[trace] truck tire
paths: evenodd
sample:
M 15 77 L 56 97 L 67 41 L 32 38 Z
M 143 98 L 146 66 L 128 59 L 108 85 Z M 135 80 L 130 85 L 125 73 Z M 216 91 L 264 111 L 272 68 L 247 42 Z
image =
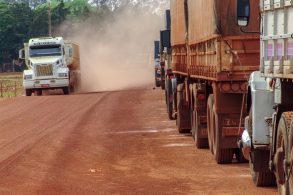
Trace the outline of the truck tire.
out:
M 213 116 L 213 120 L 214 126 L 213 124 L 214 134 L 213 146 L 215 159 L 218 164 L 224 164 L 231 163 L 234 155 L 233 148 L 221 148 L 220 143 L 221 145 L 220 140 L 221 136 L 220 134 L 219 117 L 215 110 L 214 109 Z
M 155 85 L 156 87 L 160 87 L 161 86 L 161 82 L 157 79 L 157 69 L 155 69 Z
M 32 94 L 32 90 L 30 89 L 26 89 L 25 92 L 26 97 L 27 96 L 31 96 Z
M 212 94 L 210 95 L 209 95 L 207 103 L 207 126 L 208 138 L 209 148 L 212 154 L 214 154 L 213 143 L 214 137 L 213 133 L 214 133 L 213 125 L 214 125 L 212 120 L 213 118 L 213 111 L 214 99 L 214 95 Z
M 208 139 L 206 138 L 200 138 L 199 136 L 199 132 L 201 129 L 202 128 L 206 128 L 202 126 L 199 121 L 199 117 L 197 112 L 196 110 L 192 110 L 191 113 L 192 117 L 191 115 L 192 121 L 192 130 L 195 143 L 197 148 L 199 149 L 208 148 L 209 146 Z
M 190 126 L 190 121 L 188 122 L 188 117 L 190 116 L 189 111 L 189 109 L 186 109 L 186 106 L 184 104 L 183 90 L 177 90 L 177 118 L 176 122 L 179 134 L 180 133 L 190 133 L 190 127 L 187 127 L 187 122 Z M 182 88 L 183 86 L 183 84 L 179 84 L 178 87 L 178 88 Z
M 64 95 L 68 95 L 69 93 L 69 87 L 64 87 L 63 90 Z
M 164 90 L 165 90 L 165 70 L 163 69 L 161 69 L 161 89 Z
M 276 181 L 275 176 L 273 172 L 255 172 L 253 168 L 253 164 L 251 160 L 252 159 L 249 159 L 249 163 L 251 175 L 254 183 L 257 187 L 272 186 L 276 185 Z
M 160 81 L 159 82 L 156 78 L 155 80 L 155 85 L 156 87 L 160 87 L 161 86 Z
M 42 96 L 42 89 L 39 89 L 35 90 L 35 92 L 37 96 Z
M 166 90 L 165 88 L 166 92 L 166 103 L 167 107 L 168 117 L 170 120 L 174 120 L 175 118 L 173 116 L 173 98 L 172 87 L 172 83 L 170 79 L 168 77 L 166 80 Z
M 293 152 L 292 148 L 293 144 L 293 123 L 292 125 L 293 120 L 291 118 L 291 122 L 289 134 L 289 145 L 288 158 L 289 162 L 293 163 Z M 291 169 L 291 173 L 289 177 L 289 188 L 290 192 L 293 192 L 293 174 Z
M 284 165 L 283 164 L 284 160 L 288 161 L 289 154 L 288 153 L 289 149 L 288 138 L 288 133 L 290 129 L 291 120 L 293 113 L 293 112 L 284 112 L 281 117 L 279 121 L 277 132 L 276 145 L 276 152 L 274 160 L 275 168 L 275 173 L 278 189 L 279 194 L 290 194 L 289 183 L 285 176 L 286 174 L 290 173 L 290 167 L 286 167 L 285 171 L 284 169 Z
M 250 162 L 246 159 L 245 158 L 242 153 L 242 152 L 239 148 L 235 148 L 237 149 L 234 149 L 234 153 L 236 158 L 239 164 L 240 163 L 245 163 Z

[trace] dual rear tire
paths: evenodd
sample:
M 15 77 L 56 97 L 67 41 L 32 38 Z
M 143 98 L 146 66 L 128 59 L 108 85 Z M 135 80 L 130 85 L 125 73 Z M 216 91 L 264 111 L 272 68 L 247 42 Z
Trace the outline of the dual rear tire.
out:
M 208 99 L 207 108 L 207 123 L 208 130 L 207 128 L 208 134 L 208 140 L 211 153 L 214 155 L 215 159 L 218 164 L 222 164 L 231 163 L 233 158 L 234 152 L 233 148 L 221 148 L 220 143 L 220 139 L 221 139 L 219 121 L 219 116 L 214 107 L 214 96 L 215 95 L 211 94 Z
M 179 84 L 177 87 L 177 118 L 176 122 L 179 134 L 180 133 L 190 133 L 191 127 L 190 116 L 188 104 L 187 105 L 186 99 L 184 96 L 184 84 Z

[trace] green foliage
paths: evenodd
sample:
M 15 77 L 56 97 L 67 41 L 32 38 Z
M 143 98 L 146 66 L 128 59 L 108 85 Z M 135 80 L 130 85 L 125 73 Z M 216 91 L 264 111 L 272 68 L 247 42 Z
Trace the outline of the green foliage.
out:
M 82 20 L 89 16 L 93 8 L 84 0 L 52 0 L 50 4 L 45 0 L 0 0 L 0 63 L 9 62 L 13 59 L 17 58 L 19 49 L 22 48 L 23 43 L 34 37 L 48 36 L 48 15 L 49 5 L 51 10 L 52 30 L 53 32 L 64 20 L 68 19 L 73 21 L 76 20 Z

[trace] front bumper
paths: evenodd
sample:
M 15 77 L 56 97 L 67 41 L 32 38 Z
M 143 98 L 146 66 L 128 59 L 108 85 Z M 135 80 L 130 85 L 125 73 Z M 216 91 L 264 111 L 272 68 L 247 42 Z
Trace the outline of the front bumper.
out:
M 67 87 L 69 86 L 69 79 L 48 79 L 44 80 L 24 80 L 23 83 L 23 87 L 26 89 L 54 89 L 58 88 Z

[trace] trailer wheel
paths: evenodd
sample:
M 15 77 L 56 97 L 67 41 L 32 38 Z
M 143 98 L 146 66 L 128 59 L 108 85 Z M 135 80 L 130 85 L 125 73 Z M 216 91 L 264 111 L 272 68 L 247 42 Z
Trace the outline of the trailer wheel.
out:
M 213 111 L 214 99 L 214 95 L 212 94 L 210 95 L 209 95 L 207 103 L 207 126 L 208 138 L 209 148 L 212 154 L 214 154 L 213 145 L 213 141 L 214 137 L 213 132 L 214 132 L 213 125 L 213 120 L 212 122 L 213 116 Z
M 203 129 L 201 128 L 205 128 L 204 126 L 200 124 L 199 118 L 198 114 L 196 110 L 192 110 L 194 111 L 191 111 L 192 117 L 191 115 L 192 121 L 192 130 L 194 138 L 196 145 L 197 148 L 199 149 L 208 148 L 209 146 L 208 139 L 206 138 L 200 138 L 199 135 L 199 131 Z
M 160 81 L 159 82 L 156 78 L 155 80 L 155 85 L 156 87 L 160 87 L 161 86 Z
M 293 144 L 293 121 L 291 118 L 291 122 L 289 134 L 289 142 L 288 159 L 291 164 L 291 165 L 292 167 L 293 160 L 293 152 L 292 148 Z M 293 168 L 291 167 L 290 171 L 289 180 L 289 188 L 290 192 L 293 192 L 293 170 L 292 170 Z
M 212 120 L 214 124 L 213 127 L 214 131 L 213 135 L 214 134 L 213 146 L 215 159 L 218 164 L 224 164 L 231 163 L 233 158 L 234 153 L 232 148 L 224 148 L 224 149 L 220 147 L 220 141 L 221 135 L 218 133 L 220 133 L 219 128 L 222 128 L 220 127 L 219 126 L 219 117 L 218 115 L 214 110 L 213 115 L 213 120 Z
M 183 84 L 179 84 L 178 87 L 181 90 L 177 90 L 177 118 L 176 122 L 179 134 L 180 133 L 189 133 L 190 131 L 190 127 L 188 127 L 187 128 L 187 123 L 189 123 L 189 126 L 190 126 L 190 121 L 188 121 L 189 113 L 189 109 L 186 109 L 184 105 L 183 89 L 182 91 L 181 88 L 183 88 Z
M 30 89 L 25 89 L 25 95 L 27 96 L 31 96 L 32 94 L 32 90 Z
M 161 89 L 164 90 L 165 90 L 165 70 L 163 69 L 161 69 Z
M 172 87 L 172 83 L 170 79 L 168 78 L 167 77 L 166 84 L 167 84 L 166 87 L 165 92 L 166 90 L 166 101 L 167 107 L 168 117 L 170 120 L 174 120 L 175 118 L 173 116 L 173 98 Z
M 253 164 L 251 158 L 249 158 L 249 163 L 251 175 L 254 183 L 257 187 L 272 186 L 276 185 L 276 181 L 275 176 L 273 172 L 255 172 L 253 166 Z
M 42 89 L 39 89 L 35 90 L 35 92 L 37 96 L 42 96 Z
M 240 163 L 246 163 L 249 161 L 246 159 L 245 158 L 243 155 L 242 151 L 240 149 L 236 148 L 235 150 L 234 148 L 234 153 L 236 158 L 239 164 Z
M 64 95 L 68 95 L 69 93 L 69 87 L 64 87 L 63 90 Z
M 160 87 L 161 85 L 161 84 L 160 80 L 157 79 L 158 75 L 157 77 L 157 69 L 155 69 L 155 85 L 156 87 Z M 160 77 L 161 77 L 161 76 L 160 75 Z
M 293 112 L 284 112 L 280 118 L 278 127 L 277 132 L 276 152 L 274 160 L 275 168 L 275 174 L 277 182 L 278 190 L 279 194 L 290 194 L 289 185 L 289 183 L 285 175 L 286 175 L 291 172 L 290 171 L 290 167 L 286 165 L 286 169 L 284 171 L 284 162 L 288 162 L 288 157 L 290 156 L 288 152 L 289 151 L 288 136 L 292 115 Z

